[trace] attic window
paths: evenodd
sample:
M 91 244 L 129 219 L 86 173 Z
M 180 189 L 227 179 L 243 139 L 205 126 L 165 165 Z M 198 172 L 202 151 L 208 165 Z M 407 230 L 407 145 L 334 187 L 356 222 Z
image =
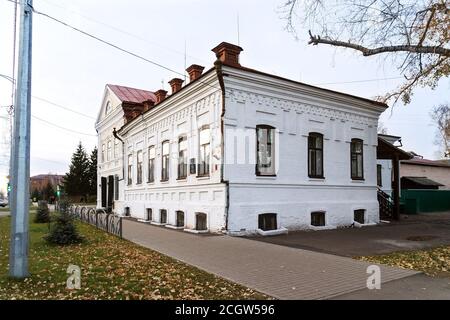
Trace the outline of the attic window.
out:
M 105 115 L 108 115 L 111 111 L 111 105 L 110 101 L 108 101 L 105 108 Z

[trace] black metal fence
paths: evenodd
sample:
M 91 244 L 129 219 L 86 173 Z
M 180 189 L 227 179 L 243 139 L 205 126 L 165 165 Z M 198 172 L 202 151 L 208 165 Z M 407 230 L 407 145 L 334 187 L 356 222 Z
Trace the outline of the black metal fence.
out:
M 73 218 L 78 219 L 83 222 L 93 225 L 97 228 L 122 238 L 122 217 L 109 213 L 102 209 L 98 209 L 82 206 L 75 206 L 73 205 L 69 207 L 69 213 Z

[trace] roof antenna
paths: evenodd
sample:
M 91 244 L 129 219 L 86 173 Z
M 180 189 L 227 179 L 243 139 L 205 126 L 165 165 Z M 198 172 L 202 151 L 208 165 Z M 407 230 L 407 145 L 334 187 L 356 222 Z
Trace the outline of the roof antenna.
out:
M 184 48 L 184 83 L 186 83 L 186 79 L 187 79 L 186 75 L 187 63 L 187 43 L 185 39 Z
M 240 25 L 239 12 L 237 12 L 237 36 L 238 46 L 240 46 Z

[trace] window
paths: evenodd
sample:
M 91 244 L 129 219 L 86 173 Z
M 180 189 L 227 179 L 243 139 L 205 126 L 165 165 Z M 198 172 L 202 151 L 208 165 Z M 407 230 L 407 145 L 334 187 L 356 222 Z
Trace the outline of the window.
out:
M 198 172 L 198 176 L 207 176 L 209 175 L 210 159 L 210 130 L 208 126 L 204 126 L 200 131 L 200 146 L 199 155 Z
M 203 213 L 197 213 L 196 216 L 196 230 L 207 230 L 207 215 Z
M 364 179 L 363 168 L 363 141 L 359 139 L 352 139 L 351 144 L 351 178 L 355 180 L 362 180 Z
M 357 209 L 359 210 L 354 210 L 354 221 L 360 223 L 360 224 L 364 224 L 365 222 L 365 210 L 363 209 Z
M 137 173 L 137 184 L 142 184 L 143 172 L 143 154 L 141 150 L 137 152 L 137 167 L 136 165 Z
M 147 215 L 146 220 L 148 221 L 152 221 L 153 217 L 152 216 L 152 209 L 150 208 L 148 208 L 146 209 L 147 213 L 146 211 Z
M 258 228 L 264 231 L 272 230 L 276 230 L 277 228 L 277 215 L 273 213 L 268 213 L 264 214 L 260 214 L 258 217 Z
M 163 209 L 161 209 L 160 212 L 160 223 L 163 224 L 167 224 L 167 210 Z
M 161 181 L 168 181 L 169 179 L 169 156 L 170 150 L 169 141 L 164 141 L 162 144 L 162 164 L 161 177 Z
M 178 179 L 185 179 L 187 176 L 187 164 L 188 160 L 187 155 L 187 138 L 185 135 L 184 137 L 180 137 L 178 143 L 179 154 L 178 163 Z
M 114 178 L 114 198 L 115 200 L 119 200 L 119 178 L 116 174 Z
M 185 226 L 184 219 L 184 212 L 182 211 L 176 211 L 176 227 L 180 227 L 180 228 Z
M 101 159 L 102 162 L 105 162 L 105 144 L 102 144 Z
M 111 111 L 111 105 L 110 101 L 108 101 L 105 108 L 105 115 L 108 115 Z
M 119 142 L 116 138 L 115 140 L 114 147 L 114 158 L 117 159 L 119 158 Z
M 148 182 L 150 183 L 154 182 L 154 178 L 155 162 L 155 148 L 154 146 L 150 146 L 148 150 Z
M 132 174 L 133 158 L 131 154 L 128 157 L 128 170 L 127 174 L 128 178 L 128 185 L 132 185 Z
M 113 142 L 109 141 L 107 143 L 107 161 L 110 161 L 111 160 L 112 152 L 112 143 Z
M 257 145 L 257 155 L 256 174 L 262 176 L 271 176 L 275 175 L 275 145 L 274 147 L 275 130 L 273 127 L 262 125 L 256 127 Z
M 325 212 L 312 212 L 311 215 L 311 225 L 314 226 L 325 226 Z
M 377 164 L 377 185 L 378 187 L 382 187 L 382 166 L 381 164 Z
M 310 133 L 308 139 L 308 173 L 309 177 L 314 178 L 324 178 L 323 167 L 323 135 L 319 133 Z

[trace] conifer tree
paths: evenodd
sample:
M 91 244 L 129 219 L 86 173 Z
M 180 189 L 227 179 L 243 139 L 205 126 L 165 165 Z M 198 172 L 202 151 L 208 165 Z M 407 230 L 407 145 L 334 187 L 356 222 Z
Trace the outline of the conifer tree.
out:
M 80 142 L 76 150 L 72 156 L 71 163 L 69 167 L 69 172 L 65 175 L 64 180 L 64 189 L 67 195 L 72 196 L 81 196 L 86 197 L 89 193 L 90 188 L 89 175 L 89 161 L 88 157 L 84 148 Z

